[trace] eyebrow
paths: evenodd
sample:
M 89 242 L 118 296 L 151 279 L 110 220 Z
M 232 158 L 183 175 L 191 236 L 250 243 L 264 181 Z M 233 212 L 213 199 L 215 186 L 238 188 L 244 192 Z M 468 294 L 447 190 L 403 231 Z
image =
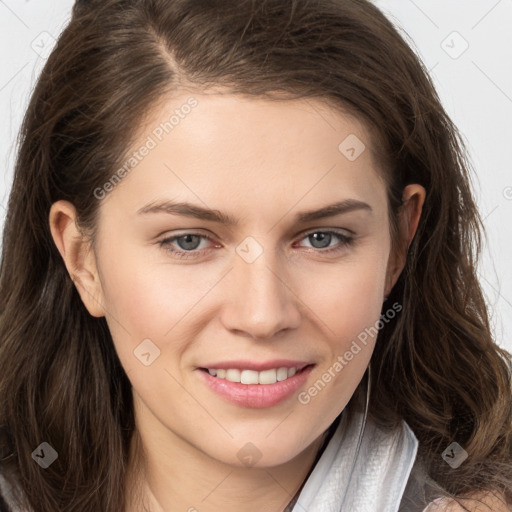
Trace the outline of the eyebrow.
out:
M 167 200 L 159 202 L 152 202 L 137 210 L 137 214 L 164 213 L 185 216 L 218 223 L 228 226 L 238 226 L 238 220 L 230 215 L 214 209 L 210 209 L 206 208 L 186 202 L 176 202 Z M 305 223 L 355 211 L 360 210 L 371 212 L 373 211 L 370 205 L 359 200 L 353 199 L 348 199 L 325 206 L 319 209 L 309 210 L 298 213 L 295 217 L 296 223 Z

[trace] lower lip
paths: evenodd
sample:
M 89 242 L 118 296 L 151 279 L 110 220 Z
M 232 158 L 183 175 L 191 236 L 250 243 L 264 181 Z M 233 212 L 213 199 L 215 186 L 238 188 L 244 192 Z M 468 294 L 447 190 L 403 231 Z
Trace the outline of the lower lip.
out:
M 273 406 L 285 400 L 294 394 L 304 383 L 307 379 L 314 365 L 310 365 L 286 380 L 277 382 L 273 384 L 245 384 L 230 382 L 230 381 L 212 376 L 206 371 L 198 369 L 197 370 L 208 386 L 216 393 L 224 399 L 239 406 L 251 408 L 265 408 Z

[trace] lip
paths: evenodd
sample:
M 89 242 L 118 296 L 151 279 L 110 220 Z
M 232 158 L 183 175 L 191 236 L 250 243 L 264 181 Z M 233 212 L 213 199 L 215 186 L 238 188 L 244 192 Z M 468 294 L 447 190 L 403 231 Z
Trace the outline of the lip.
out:
M 244 360 L 226 361 L 214 363 L 202 366 L 201 368 L 210 369 L 241 369 L 239 370 L 245 369 L 257 371 L 262 371 L 271 369 L 284 367 L 289 368 L 295 367 L 298 372 L 311 363 L 306 361 L 297 361 L 281 359 L 276 360 L 271 360 L 263 362 L 260 362 Z
M 199 376 L 212 391 L 225 400 L 229 402 L 242 407 L 260 409 L 274 406 L 289 398 L 304 384 L 315 365 L 305 363 L 300 371 L 291 377 L 283 381 L 279 381 L 273 384 L 247 384 L 235 383 L 219 378 L 212 376 L 204 369 L 198 368 L 197 372 Z M 237 365 L 233 366 L 216 367 L 212 365 L 211 368 L 218 368 L 222 369 L 237 368 Z M 252 368 L 242 365 L 241 367 L 245 369 L 254 369 L 254 363 Z M 266 367 L 262 370 L 269 369 L 267 363 L 265 363 Z M 280 366 L 271 366 L 270 368 L 275 368 Z M 289 367 L 295 366 L 292 363 Z M 233 361 L 228 364 L 232 365 Z M 280 365 L 283 367 L 287 365 Z

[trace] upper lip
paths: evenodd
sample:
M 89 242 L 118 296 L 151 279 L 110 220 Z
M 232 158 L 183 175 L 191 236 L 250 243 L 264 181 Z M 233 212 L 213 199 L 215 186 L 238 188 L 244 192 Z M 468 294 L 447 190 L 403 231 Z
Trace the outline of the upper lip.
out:
M 200 367 L 207 369 L 245 369 L 257 371 L 261 371 L 283 367 L 290 368 L 294 367 L 299 371 L 312 363 L 305 361 L 298 361 L 279 359 L 281 360 L 272 360 L 260 362 L 243 360 L 227 361 L 213 363 Z

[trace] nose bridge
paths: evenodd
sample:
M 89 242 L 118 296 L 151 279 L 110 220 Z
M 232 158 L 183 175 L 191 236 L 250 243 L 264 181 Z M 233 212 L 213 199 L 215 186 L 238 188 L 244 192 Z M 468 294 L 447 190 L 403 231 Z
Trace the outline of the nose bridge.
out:
M 295 298 L 287 278 L 283 273 L 282 259 L 269 245 L 265 246 L 253 237 L 247 237 L 236 248 L 234 258 L 234 268 L 231 276 L 233 291 L 230 295 L 229 303 L 224 309 L 223 321 L 227 328 L 242 331 L 253 337 L 262 338 L 270 337 L 284 328 L 297 328 L 300 317 Z

